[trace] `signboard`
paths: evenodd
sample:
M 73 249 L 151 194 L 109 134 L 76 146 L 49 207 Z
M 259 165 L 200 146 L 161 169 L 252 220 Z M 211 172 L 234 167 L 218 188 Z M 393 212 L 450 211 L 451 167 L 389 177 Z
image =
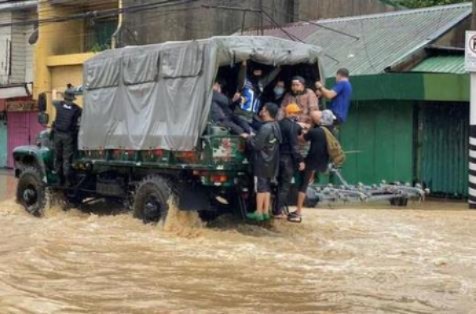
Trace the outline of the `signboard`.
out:
M 476 31 L 467 31 L 466 34 L 465 55 L 465 68 L 467 72 L 471 72 L 476 73 Z
M 36 110 L 36 104 L 34 100 L 28 99 L 30 100 L 12 100 L 14 101 L 7 100 L 6 103 L 6 111 L 14 112 L 15 111 L 29 111 Z

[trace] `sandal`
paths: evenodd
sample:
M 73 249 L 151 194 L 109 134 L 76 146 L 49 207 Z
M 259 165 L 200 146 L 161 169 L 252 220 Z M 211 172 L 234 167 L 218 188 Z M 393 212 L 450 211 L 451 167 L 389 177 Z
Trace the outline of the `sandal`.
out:
M 287 218 L 288 221 L 290 222 L 297 223 L 301 223 L 302 221 L 302 216 L 296 213 L 297 212 L 292 212 L 294 213 L 289 214 Z
M 283 219 L 287 219 L 288 216 L 282 213 L 281 214 L 277 214 L 273 215 L 273 218 L 276 219 L 281 219 L 279 220 Z

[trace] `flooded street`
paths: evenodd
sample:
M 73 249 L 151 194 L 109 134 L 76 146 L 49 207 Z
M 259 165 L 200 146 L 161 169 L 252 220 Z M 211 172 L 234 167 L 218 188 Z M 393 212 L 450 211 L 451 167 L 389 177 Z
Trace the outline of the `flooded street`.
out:
M 14 181 L 10 176 L 0 175 L 0 220 L 1 230 L 0 253 L 0 313 L 154 313 L 173 312 L 196 313 L 204 312 L 237 313 L 271 312 L 348 313 L 470 313 L 476 309 L 476 212 L 465 210 L 464 204 L 430 202 L 424 205 L 409 205 L 416 210 L 385 209 L 385 205 L 354 209 L 310 209 L 306 211 L 302 225 L 280 222 L 269 228 L 241 224 L 226 216 L 210 226 L 202 226 L 192 213 L 173 213 L 168 224 L 162 228 L 143 224 L 127 213 L 116 215 L 94 215 L 74 209 L 68 212 L 53 208 L 44 219 L 30 217 L 13 201 Z

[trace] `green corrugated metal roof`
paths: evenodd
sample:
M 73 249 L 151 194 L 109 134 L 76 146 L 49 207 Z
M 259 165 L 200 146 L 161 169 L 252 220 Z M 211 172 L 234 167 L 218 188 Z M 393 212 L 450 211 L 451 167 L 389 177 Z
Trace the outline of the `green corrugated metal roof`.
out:
M 294 23 L 281 28 L 273 28 L 265 29 L 264 34 L 289 39 L 290 35 L 310 44 L 314 44 L 323 48 L 324 52 L 322 59 L 327 75 L 332 76 L 338 68 L 345 67 L 349 69 L 352 75 L 368 75 L 384 73 L 386 68 L 400 62 L 406 57 L 431 43 L 463 20 L 469 17 L 472 11 L 471 2 L 453 5 L 439 6 L 427 8 L 353 17 L 320 20 L 313 22 Z M 358 37 L 358 39 L 343 35 L 333 31 L 335 30 Z M 250 31 L 244 34 L 254 34 L 255 32 Z
M 450 56 L 433 56 L 426 59 L 414 67 L 410 72 L 418 72 L 437 73 L 466 74 L 464 63 L 464 56 L 456 56 L 452 55 Z

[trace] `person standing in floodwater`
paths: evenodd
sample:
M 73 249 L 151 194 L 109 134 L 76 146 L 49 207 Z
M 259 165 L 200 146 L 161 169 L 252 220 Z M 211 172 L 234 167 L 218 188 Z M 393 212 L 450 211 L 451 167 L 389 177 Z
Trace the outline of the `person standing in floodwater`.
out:
M 279 147 L 282 140 L 280 128 L 276 120 L 279 108 L 275 103 L 266 103 L 261 110 L 260 114 L 263 124 L 256 135 L 249 137 L 245 135 L 248 144 L 253 151 L 253 163 L 255 187 L 257 208 L 255 212 L 247 214 L 247 218 L 257 221 L 262 221 L 270 219 L 271 188 L 272 182 L 276 180 L 279 169 Z

